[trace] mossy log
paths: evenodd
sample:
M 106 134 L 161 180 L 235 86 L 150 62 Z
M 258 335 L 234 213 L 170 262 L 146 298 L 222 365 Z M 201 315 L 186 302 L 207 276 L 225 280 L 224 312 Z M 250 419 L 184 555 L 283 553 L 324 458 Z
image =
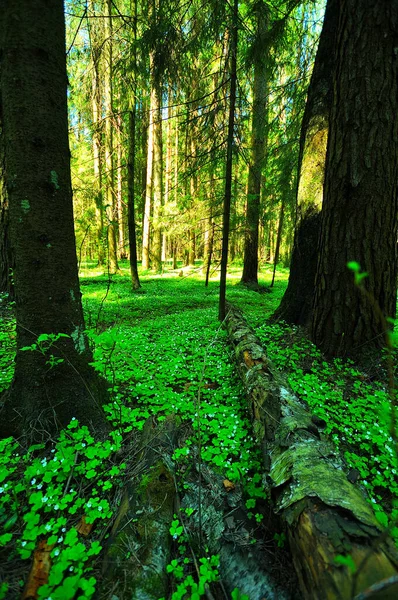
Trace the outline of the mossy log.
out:
M 294 563 L 304 598 L 314 600 L 349 600 L 372 585 L 398 573 L 398 557 L 394 544 L 382 530 L 361 487 L 350 482 L 344 462 L 334 447 L 321 432 L 325 424 L 311 414 L 306 403 L 297 398 L 267 357 L 260 341 L 245 320 L 241 311 L 229 305 L 226 320 L 226 326 L 241 376 L 246 389 L 255 436 L 263 451 L 268 483 L 275 510 L 285 523 Z M 398 597 L 398 585 L 393 585 L 372 597 L 392 600 Z M 350 555 L 356 567 L 355 572 L 336 563 L 336 555 Z
M 184 519 L 185 526 L 191 540 L 195 554 L 200 558 L 201 554 L 200 547 L 206 547 L 211 555 L 218 554 L 220 558 L 219 569 L 220 578 L 223 585 L 223 590 L 216 584 L 211 585 L 215 597 L 225 598 L 224 592 L 230 595 L 235 588 L 253 600 L 302 600 L 301 594 L 297 591 L 298 585 L 297 578 L 293 572 L 284 568 L 286 561 L 286 551 L 279 549 L 278 564 L 274 561 L 259 532 L 264 531 L 269 543 L 273 539 L 274 529 L 279 530 L 279 524 L 274 523 L 277 519 L 272 514 L 270 524 L 265 517 L 261 527 L 253 525 L 253 520 L 249 520 L 240 484 L 231 484 L 207 465 L 202 463 L 194 456 L 191 470 L 185 481 L 186 490 L 181 502 L 181 507 L 194 509 L 192 515 Z
M 113 525 L 103 566 L 104 588 L 108 587 L 105 581 L 112 582 L 112 598 L 120 600 L 156 600 L 167 595 L 168 582 L 166 566 L 170 561 L 171 541 L 169 530 L 173 516 L 175 497 L 175 485 L 170 462 L 177 430 L 177 423 L 175 417 L 170 417 L 161 424 L 156 424 L 152 418 L 148 419 L 143 430 L 141 446 L 137 459 L 141 464 L 142 477 L 128 484 L 124 489 L 121 503 Z

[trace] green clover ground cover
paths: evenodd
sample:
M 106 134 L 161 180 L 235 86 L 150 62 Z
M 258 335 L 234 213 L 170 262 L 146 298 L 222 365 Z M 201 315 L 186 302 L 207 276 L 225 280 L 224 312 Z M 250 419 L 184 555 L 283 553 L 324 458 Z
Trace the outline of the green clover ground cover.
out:
M 200 274 L 179 278 L 174 274 L 144 275 L 142 290 L 132 294 L 127 268 L 108 285 L 107 278 L 90 266 L 82 273 L 83 300 L 89 334 L 95 349 L 95 367 L 109 380 L 112 400 L 106 410 L 116 430 L 106 445 L 97 446 L 86 430 L 73 421 L 59 439 L 44 448 L 32 448 L 27 456 L 20 456 L 15 441 L 3 442 L 0 476 L 0 526 L 4 533 L 0 538 L 5 558 L 29 566 L 32 552 L 41 538 L 54 545 L 51 551 L 53 563 L 48 584 L 41 589 L 40 598 L 65 599 L 77 596 L 80 600 L 92 598 L 96 583 L 93 570 L 107 523 L 116 507 L 115 490 L 121 482 L 127 465 L 115 459 L 124 437 L 142 428 L 149 415 L 156 415 L 159 421 L 172 412 L 191 425 L 192 434 L 174 454 L 175 462 L 188 461 L 200 430 L 203 459 L 221 471 L 227 479 L 244 482 L 247 508 L 253 509 L 253 520 L 260 524 L 262 515 L 256 511 L 256 503 L 264 494 L 261 481 L 261 463 L 250 432 L 241 385 L 235 373 L 225 335 L 216 319 L 218 283 L 214 279 L 206 289 Z M 328 430 L 337 444 L 341 446 L 349 463 L 357 468 L 383 523 L 388 523 L 385 509 L 397 490 L 396 468 L 388 428 L 386 392 L 382 384 L 369 381 L 348 362 L 325 363 L 312 345 L 286 325 L 267 325 L 264 320 L 275 309 L 286 286 L 287 270 L 280 270 L 273 294 L 259 294 L 239 286 L 240 270 L 236 267 L 228 279 L 228 298 L 242 308 L 262 339 L 270 357 L 277 366 L 289 374 L 289 381 L 295 392 L 308 401 L 313 411 L 326 420 Z M 214 581 L 217 561 L 214 557 L 202 557 L 203 582 L 191 582 L 191 566 L 183 556 L 168 569 L 179 583 L 172 599 L 180 597 L 188 587 L 200 598 L 206 581 Z M 0 352 L 0 364 L 3 368 L 1 383 L 5 388 L 12 377 L 13 324 L 8 321 L 0 328 L 0 336 L 8 342 Z M 74 526 L 84 514 L 96 524 L 88 541 L 80 538 Z M 7 596 L 7 585 L 17 598 L 17 582 L 4 580 L 0 598 Z M 262 283 L 270 283 L 271 273 L 265 272 Z M 236 589 L 232 597 L 241 597 Z

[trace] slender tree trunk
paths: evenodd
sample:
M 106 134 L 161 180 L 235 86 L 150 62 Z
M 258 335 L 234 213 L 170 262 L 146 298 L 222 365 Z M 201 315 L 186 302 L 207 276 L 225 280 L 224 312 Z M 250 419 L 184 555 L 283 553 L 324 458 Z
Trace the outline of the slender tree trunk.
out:
M 117 119 L 117 144 L 118 142 L 117 151 L 117 200 L 116 205 L 117 211 L 118 233 L 118 246 L 120 258 L 126 258 L 124 222 L 123 199 L 123 130 L 122 132 L 123 123 L 121 114 L 118 114 Z
M 265 4 L 259 2 L 256 6 L 257 18 L 257 36 L 259 48 L 254 61 L 254 73 L 253 96 L 251 157 L 249 165 L 247 202 L 243 273 L 241 281 L 246 284 L 258 284 L 258 236 L 260 212 L 260 203 L 262 176 L 266 154 L 267 142 L 267 117 L 268 87 L 267 83 L 268 55 L 267 51 L 268 9 Z
M 108 240 L 108 264 L 110 273 L 116 273 L 119 269 L 117 257 L 117 216 L 114 169 L 114 148 L 113 131 L 114 125 L 113 102 L 113 85 L 112 81 L 113 59 L 112 0 L 106 0 L 106 12 L 104 20 L 105 34 L 104 48 L 105 64 L 104 99 L 105 117 L 105 167 L 106 171 L 105 184 L 105 199 L 107 220 Z
M 103 30 L 101 36 L 101 19 L 94 18 L 89 20 L 90 26 L 91 59 L 92 73 L 92 92 L 91 99 L 93 130 L 93 136 L 92 140 L 93 148 L 93 157 L 94 179 L 96 220 L 96 243 L 98 254 L 98 264 L 102 267 L 105 263 L 105 243 L 104 220 L 103 190 L 102 171 L 102 159 L 103 155 L 102 140 L 102 106 L 101 83 L 101 51 L 103 43 Z M 89 5 L 89 16 L 96 15 L 94 1 L 90 0 Z
M 156 272 L 160 272 L 162 267 L 162 228 L 161 224 L 163 200 L 163 154 L 162 131 L 162 96 L 161 83 L 154 78 L 153 85 L 155 89 L 154 98 L 155 103 L 153 107 L 154 113 L 153 134 L 153 185 L 152 189 L 153 199 L 153 245 L 152 249 L 153 267 Z
M 334 90 L 326 164 L 324 196 L 318 266 L 316 278 L 312 338 L 326 355 L 339 355 L 354 354 L 385 343 L 383 316 L 394 317 L 396 312 L 397 281 L 398 175 L 398 64 L 396 53 L 398 34 L 398 6 L 397 2 L 375 3 L 371 0 L 347 0 L 339 6 L 341 11 L 337 36 Z M 368 275 L 363 283 L 364 291 L 354 284 L 353 277 L 346 265 L 355 260 Z
M 279 219 L 275 251 L 272 280 L 270 287 L 272 288 L 274 284 L 275 278 L 276 269 L 279 258 L 281 243 L 283 227 L 284 217 L 284 208 L 285 210 L 284 201 L 285 196 L 283 194 L 281 204 Z
M 89 364 L 92 357 L 86 337 L 78 278 L 74 230 L 68 130 L 64 5 L 63 0 L 21 0 L 17 3 L 1 2 L 0 13 L 0 78 L 7 171 L 6 180 L 9 202 L 11 244 L 16 257 L 14 271 L 17 331 L 17 350 L 13 382 L 6 394 L 0 420 L 0 436 L 25 434 L 28 438 L 41 439 L 53 434 L 73 417 L 100 433 L 107 429 L 100 403 L 107 400 L 106 388 Z M 64 335 L 51 344 L 42 335 L 59 334 Z M 36 349 L 21 351 L 32 344 L 42 345 L 43 353 Z
M 138 273 L 137 252 L 136 235 L 135 210 L 135 143 L 136 121 L 135 117 L 136 112 L 135 97 L 133 101 L 132 109 L 129 113 L 129 144 L 128 167 L 128 221 L 130 269 L 133 289 L 138 289 L 141 287 Z
M 223 210 L 223 224 L 222 247 L 219 300 L 219 320 L 224 321 L 226 314 L 226 279 L 227 273 L 228 251 L 230 211 L 232 188 L 233 147 L 236 93 L 237 71 L 238 26 L 238 0 L 234 0 L 231 27 L 231 38 L 230 54 L 231 52 L 229 113 L 228 124 L 227 151 L 226 164 L 224 205 Z
M 6 186 L 6 165 L 4 131 L 2 120 L 2 110 L 1 89 L 0 92 L 0 292 L 6 292 L 12 300 L 14 296 L 12 271 L 14 266 L 9 235 L 9 213 L 8 196 Z
M 321 34 L 313 71 L 308 91 L 307 100 L 301 128 L 298 170 L 297 213 L 292 256 L 288 286 L 279 306 L 273 316 L 274 320 L 280 318 L 290 323 L 306 325 L 310 319 L 313 302 L 317 259 L 317 252 L 321 219 L 320 211 L 322 206 L 326 151 L 329 123 L 329 116 L 332 100 L 332 80 L 335 58 L 336 31 L 338 23 L 338 0 L 328 0 Z

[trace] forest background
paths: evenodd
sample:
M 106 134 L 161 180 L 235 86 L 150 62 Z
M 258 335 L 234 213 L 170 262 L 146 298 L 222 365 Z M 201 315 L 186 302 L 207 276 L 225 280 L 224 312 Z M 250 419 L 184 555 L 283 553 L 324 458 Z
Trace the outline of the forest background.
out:
M 229 289 L 229 296 L 246 309 L 281 368 L 290 367 L 289 385 L 308 402 L 323 429 L 343 449 L 353 483 L 362 477 L 380 525 L 395 533 L 396 447 L 393 365 L 394 335 L 389 332 L 396 305 L 396 145 L 392 140 L 396 62 L 391 64 L 392 35 L 383 51 L 365 54 L 363 47 L 380 48 L 381 31 L 396 26 L 396 12 L 369 7 L 367 13 L 353 0 L 347 8 L 332 0 L 326 3 L 293 1 L 240 3 L 120 2 L 66 2 L 69 130 L 77 254 L 82 286 L 90 286 L 83 304 L 89 331 L 85 333 L 77 277 L 66 296 L 53 277 L 63 280 L 63 266 L 74 264 L 74 243 L 65 244 L 63 213 L 59 213 L 59 241 L 49 206 L 62 195 L 62 168 L 52 168 L 43 188 L 51 201 L 41 213 L 53 227 L 39 237 L 40 249 L 65 248 L 65 263 L 55 261 L 36 291 L 29 253 L 35 256 L 37 239 L 30 248 L 15 211 L 19 183 L 11 180 L 4 165 L 21 165 L 25 156 L 9 144 L 14 104 L 5 92 L 13 72 L 5 68 L 1 74 L 5 149 L 2 159 L 1 219 L 2 289 L 16 295 L 17 361 L 13 380 L 14 320 L 7 314 L 2 338 L 7 342 L 2 383 L 7 410 L 21 409 L 21 421 L 3 419 L 1 430 L 37 439 L 22 461 L 11 437 L 3 442 L 2 516 L 6 532 L 0 539 L 23 562 L 30 558 L 37 540 L 52 532 L 44 547 L 56 565 L 37 593 L 42 597 L 92 597 L 96 583 L 91 567 L 107 529 L 84 545 L 71 528 L 64 542 L 65 521 L 51 517 L 61 507 L 72 515 L 83 510 L 90 523 L 111 517 L 118 500 L 110 492 L 126 468 L 112 453 L 126 453 L 126 436 L 143 429 L 147 418 L 161 424 L 170 412 L 192 420 L 194 436 L 184 438 L 172 456 L 178 462 L 199 449 L 199 458 L 224 471 L 233 486 L 243 483 L 246 508 L 258 508 L 251 516 L 261 532 L 267 494 L 261 487 L 259 456 L 247 434 L 248 422 L 237 416 L 239 388 L 222 356 L 221 334 L 207 312 L 193 312 L 213 303 L 220 273 L 219 319 L 224 322 L 228 250 L 230 281 L 243 284 Z M 201 566 L 181 555 L 166 566 L 175 579 L 171 597 L 202 596 L 217 577 L 218 558 L 198 543 Z M 338 359 L 329 365 L 295 327 L 263 322 L 271 314 L 295 324 L 310 325 L 311 337 L 328 356 L 346 356 L 365 349 L 365 372 Z M 97 445 L 84 425 L 77 429 L 75 416 L 102 437 L 109 433 L 96 399 L 103 404 L 114 427 L 112 441 Z M 42 450 L 64 457 L 72 474 L 49 467 L 47 458 L 37 459 Z M 331 555 L 331 563 L 354 573 L 358 565 L 350 554 Z M 184 509 L 165 529 L 174 540 L 181 535 Z M 46 289 L 57 289 L 57 302 L 71 304 L 70 314 L 53 309 Z M 60 424 L 68 427 L 51 450 L 42 435 L 58 434 Z M 198 422 L 198 397 L 209 394 L 204 422 Z M 20 300 L 24 296 L 39 313 L 28 329 L 29 312 Z M 85 477 L 85 489 L 69 492 L 71 477 Z M 17 210 L 33 215 L 33 202 L 22 198 Z M 113 460 L 110 479 L 99 469 L 102 459 Z M 10 198 L 12 251 L 8 243 L 7 192 Z M 267 530 L 278 546 L 283 546 L 285 532 Z M 88 366 L 88 362 L 112 384 L 108 390 Z M 206 385 L 196 363 L 199 355 L 206 365 Z M 52 125 L 51 110 L 46 113 L 55 142 L 61 130 Z M 292 265 L 288 289 L 282 298 L 287 265 Z M 148 354 L 143 380 L 140 368 L 143 346 Z M 151 319 L 142 331 L 131 329 L 147 316 Z M 9 38 L 3 26 L 1 41 L 7 55 Z M 387 353 L 387 369 L 376 350 L 384 346 Z M 175 360 L 176 349 L 184 350 L 185 365 Z M 73 467 L 71 450 L 77 443 L 80 449 Z M 167 381 L 165 369 L 175 374 L 179 382 Z M 36 153 L 43 145 L 41 137 L 33 138 Z M 130 284 L 126 289 L 126 260 L 129 260 Z M 95 343 L 94 357 L 88 347 L 87 336 Z M 356 402 L 347 405 L 347 394 L 355 393 Z M 199 581 L 186 574 L 195 566 Z M 0 590 L 4 597 L 11 583 L 6 581 Z M 231 587 L 232 598 L 246 597 Z M 20 583 L 13 578 L 10 586 L 14 593 Z M 200 334 L 210 346 L 200 349 Z M 26 524 L 21 537 L 16 534 L 23 520 Z M 333 128 L 326 157 L 329 124 Z M 275 289 L 272 299 L 264 283 Z M 82 392 L 79 376 L 90 393 Z M 371 81 L 360 74 L 372 71 Z M 319 230 L 323 202 L 323 230 Z M 55 419 L 46 419 L 50 407 Z

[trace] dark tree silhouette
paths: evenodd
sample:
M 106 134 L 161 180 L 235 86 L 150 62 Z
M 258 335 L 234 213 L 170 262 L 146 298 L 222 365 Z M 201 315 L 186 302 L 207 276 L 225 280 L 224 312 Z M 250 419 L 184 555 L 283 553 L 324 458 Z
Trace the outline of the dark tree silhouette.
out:
M 312 333 L 313 340 L 327 355 L 340 355 L 353 354 L 384 343 L 382 313 L 389 317 L 395 317 L 397 288 L 398 170 L 398 3 L 367 0 L 346 0 L 340 3 L 340 16 L 337 36 L 333 102 L 330 118 L 319 255 L 316 279 Z M 354 283 L 352 274 L 346 267 L 348 261 L 357 261 L 368 275 L 363 284 L 367 293 L 363 293 Z
M 16 3 L 0 0 L 0 76 L 6 164 L 6 182 L 9 204 L 9 230 L 12 249 L 15 259 L 14 277 L 17 327 L 17 349 L 14 380 L 5 395 L 0 420 L 0 435 L 26 435 L 33 438 L 45 436 L 63 426 L 74 416 L 100 434 L 107 428 L 101 405 L 106 398 L 106 389 L 103 382 L 89 365 L 92 358 L 86 337 L 78 278 L 74 232 L 68 132 L 64 6 L 62 0 L 21 0 Z M 44 336 L 64 334 L 53 343 Z M 22 350 L 36 343 L 36 350 Z

